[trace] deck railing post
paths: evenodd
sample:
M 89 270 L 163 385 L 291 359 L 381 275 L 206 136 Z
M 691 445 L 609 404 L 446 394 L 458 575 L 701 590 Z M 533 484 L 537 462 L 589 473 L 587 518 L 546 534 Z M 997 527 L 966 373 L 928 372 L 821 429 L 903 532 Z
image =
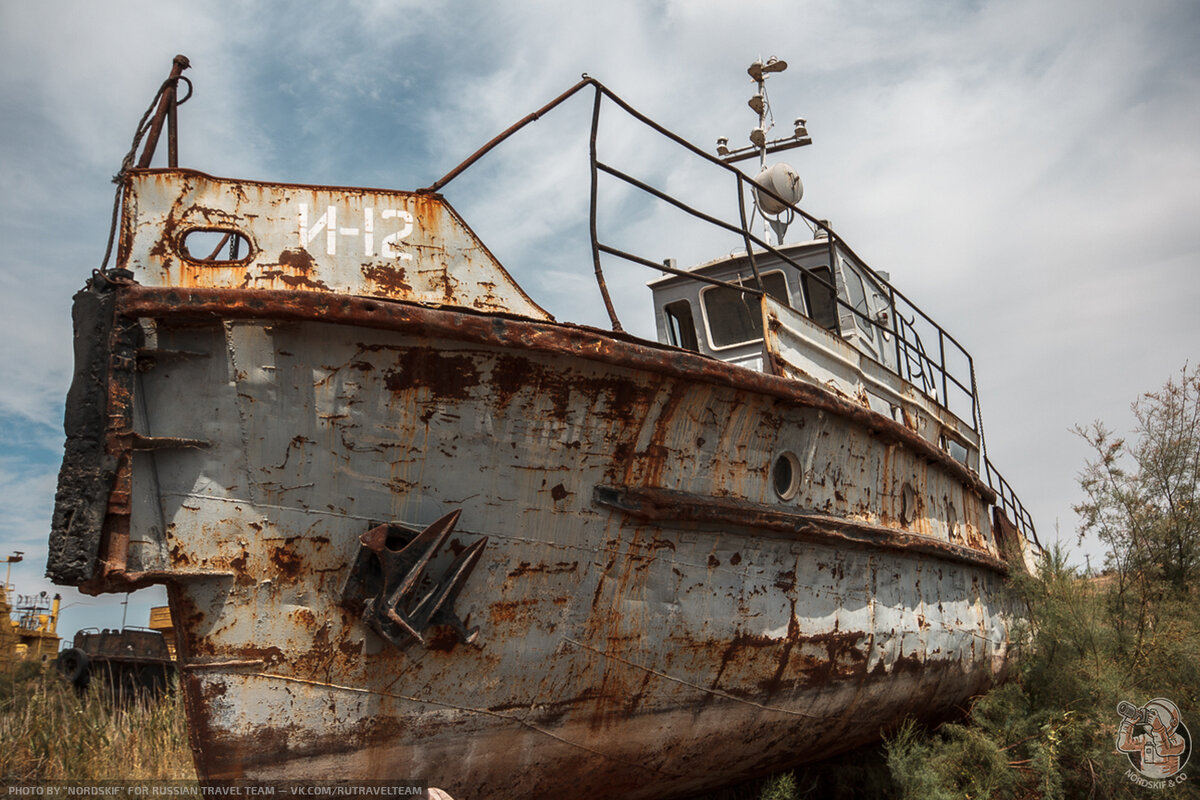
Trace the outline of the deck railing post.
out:
M 747 256 L 759 291 L 765 294 L 765 290 L 757 266 L 750 237 L 745 210 L 745 198 L 742 175 L 740 173 L 735 176 L 737 185 L 739 213 L 744 244 L 746 248 Z
M 623 330 L 611 301 L 602 270 L 598 240 L 597 229 L 598 178 L 597 155 L 597 143 L 598 125 L 602 96 L 599 86 L 597 86 L 594 99 L 589 146 L 591 179 L 589 228 L 590 232 L 595 275 L 613 330 L 618 332 Z
M 950 409 L 950 405 L 948 393 L 947 372 L 944 341 L 944 333 L 938 325 L 939 341 L 939 353 L 941 377 L 942 389 L 942 406 L 948 410 Z

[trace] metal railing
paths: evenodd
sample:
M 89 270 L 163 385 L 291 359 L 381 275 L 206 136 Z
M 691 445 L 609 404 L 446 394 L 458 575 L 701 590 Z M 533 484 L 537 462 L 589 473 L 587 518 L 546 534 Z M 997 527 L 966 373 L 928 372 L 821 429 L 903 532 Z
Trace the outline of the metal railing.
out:
M 1036 532 L 1031 515 L 1016 495 L 1011 486 L 995 468 L 985 454 L 983 461 L 985 469 L 985 480 L 997 494 L 996 504 L 1016 526 L 1021 533 L 1040 548 L 1040 542 L 1037 537 Z
M 884 365 L 920 390 L 946 411 L 965 420 L 980 437 L 984 479 L 997 495 L 997 505 L 1008 515 L 1026 538 L 1039 546 L 1031 516 L 987 456 L 977 393 L 973 360 L 966 348 L 855 253 L 826 222 L 807 213 L 731 165 L 706 152 L 643 115 L 594 78 L 585 75 L 579 83 L 498 135 L 436 182 L 419 191 L 435 193 L 504 140 L 590 85 L 595 91 L 592 112 L 589 155 L 591 173 L 589 227 L 596 280 L 614 331 L 622 330 L 603 275 L 601 254 L 614 256 L 658 271 L 713 285 L 722 286 L 761 297 L 765 293 L 756 259 L 768 254 L 800 271 L 811 285 L 825 286 L 838 307 L 893 341 L 896 366 Z M 639 190 L 699 220 L 741 237 L 754 278 L 754 286 L 725 281 L 683 270 L 624 251 L 600 241 L 597 232 L 598 183 L 601 173 Z M 731 175 L 735 181 L 739 219 L 735 224 L 705 213 L 597 158 L 597 138 L 602 100 L 607 99 L 626 114 L 687 151 Z M 828 240 L 830 279 L 826 280 L 750 230 L 746 209 L 746 189 L 766 193 L 806 221 L 815 230 L 823 231 Z M 886 292 L 890 311 L 886 324 L 850 304 L 838 290 L 835 272 L 838 254 L 849 258 Z M 970 406 L 967 415 L 959 414 L 951 405 L 952 391 Z M 926 350 L 921 331 L 937 343 L 936 353 Z

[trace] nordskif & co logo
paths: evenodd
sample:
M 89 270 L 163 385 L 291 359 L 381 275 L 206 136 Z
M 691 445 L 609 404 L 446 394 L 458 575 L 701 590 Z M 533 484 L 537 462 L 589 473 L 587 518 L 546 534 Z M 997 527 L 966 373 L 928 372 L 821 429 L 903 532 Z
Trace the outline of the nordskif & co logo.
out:
M 1126 754 L 1132 767 L 1126 775 L 1137 784 L 1157 788 L 1173 785 L 1187 779 L 1182 772 L 1191 754 L 1191 739 L 1187 728 L 1182 721 L 1178 707 L 1171 701 L 1164 698 L 1156 698 L 1139 707 L 1128 701 L 1121 701 L 1116 708 L 1122 719 L 1116 738 L 1117 750 Z

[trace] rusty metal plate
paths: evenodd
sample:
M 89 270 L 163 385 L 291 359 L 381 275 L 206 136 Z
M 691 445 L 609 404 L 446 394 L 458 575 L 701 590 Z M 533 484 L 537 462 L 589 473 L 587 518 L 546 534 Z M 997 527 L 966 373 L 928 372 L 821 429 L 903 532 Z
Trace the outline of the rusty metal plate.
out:
M 820 386 L 906 425 L 932 444 L 940 447 L 946 436 L 950 436 L 962 444 L 967 453 L 965 464 L 975 471 L 979 471 L 979 435 L 969 425 L 888 368 L 871 358 L 837 335 L 823 328 L 803 314 L 767 296 L 762 302 L 765 359 L 780 374 L 792 379 Z
M 127 176 L 119 262 L 133 271 L 138 282 L 149 285 L 320 291 L 379 297 L 546 319 L 550 316 L 530 300 L 442 197 L 433 194 L 363 189 L 345 189 L 222 179 L 189 170 L 134 170 Z

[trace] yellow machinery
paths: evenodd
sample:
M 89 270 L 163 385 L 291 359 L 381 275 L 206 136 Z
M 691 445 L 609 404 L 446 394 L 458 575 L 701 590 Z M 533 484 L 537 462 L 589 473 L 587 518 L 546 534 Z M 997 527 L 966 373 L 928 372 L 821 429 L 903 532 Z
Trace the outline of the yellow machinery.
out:
M 18 551 L 4 560 L 7 566 L 4 586 L 0 596 L 0 669 L 8 669 L 18 658 L 41 660 L 54 657 L 57 653 L 60 639 L 56 632 L 61 600 L 61 596 L 57 594 L 50 598 L 46 592 L 29 596 L 18 596 L 15 605 L 11 597 L 11 565 L 22 561 L 23 554 Z
M 166 642 L 170 657 L 173 661 L 176 657 L 175 639 L 173 619 L 168 606 L 151 607 L 148 628 L 161 632 Z

